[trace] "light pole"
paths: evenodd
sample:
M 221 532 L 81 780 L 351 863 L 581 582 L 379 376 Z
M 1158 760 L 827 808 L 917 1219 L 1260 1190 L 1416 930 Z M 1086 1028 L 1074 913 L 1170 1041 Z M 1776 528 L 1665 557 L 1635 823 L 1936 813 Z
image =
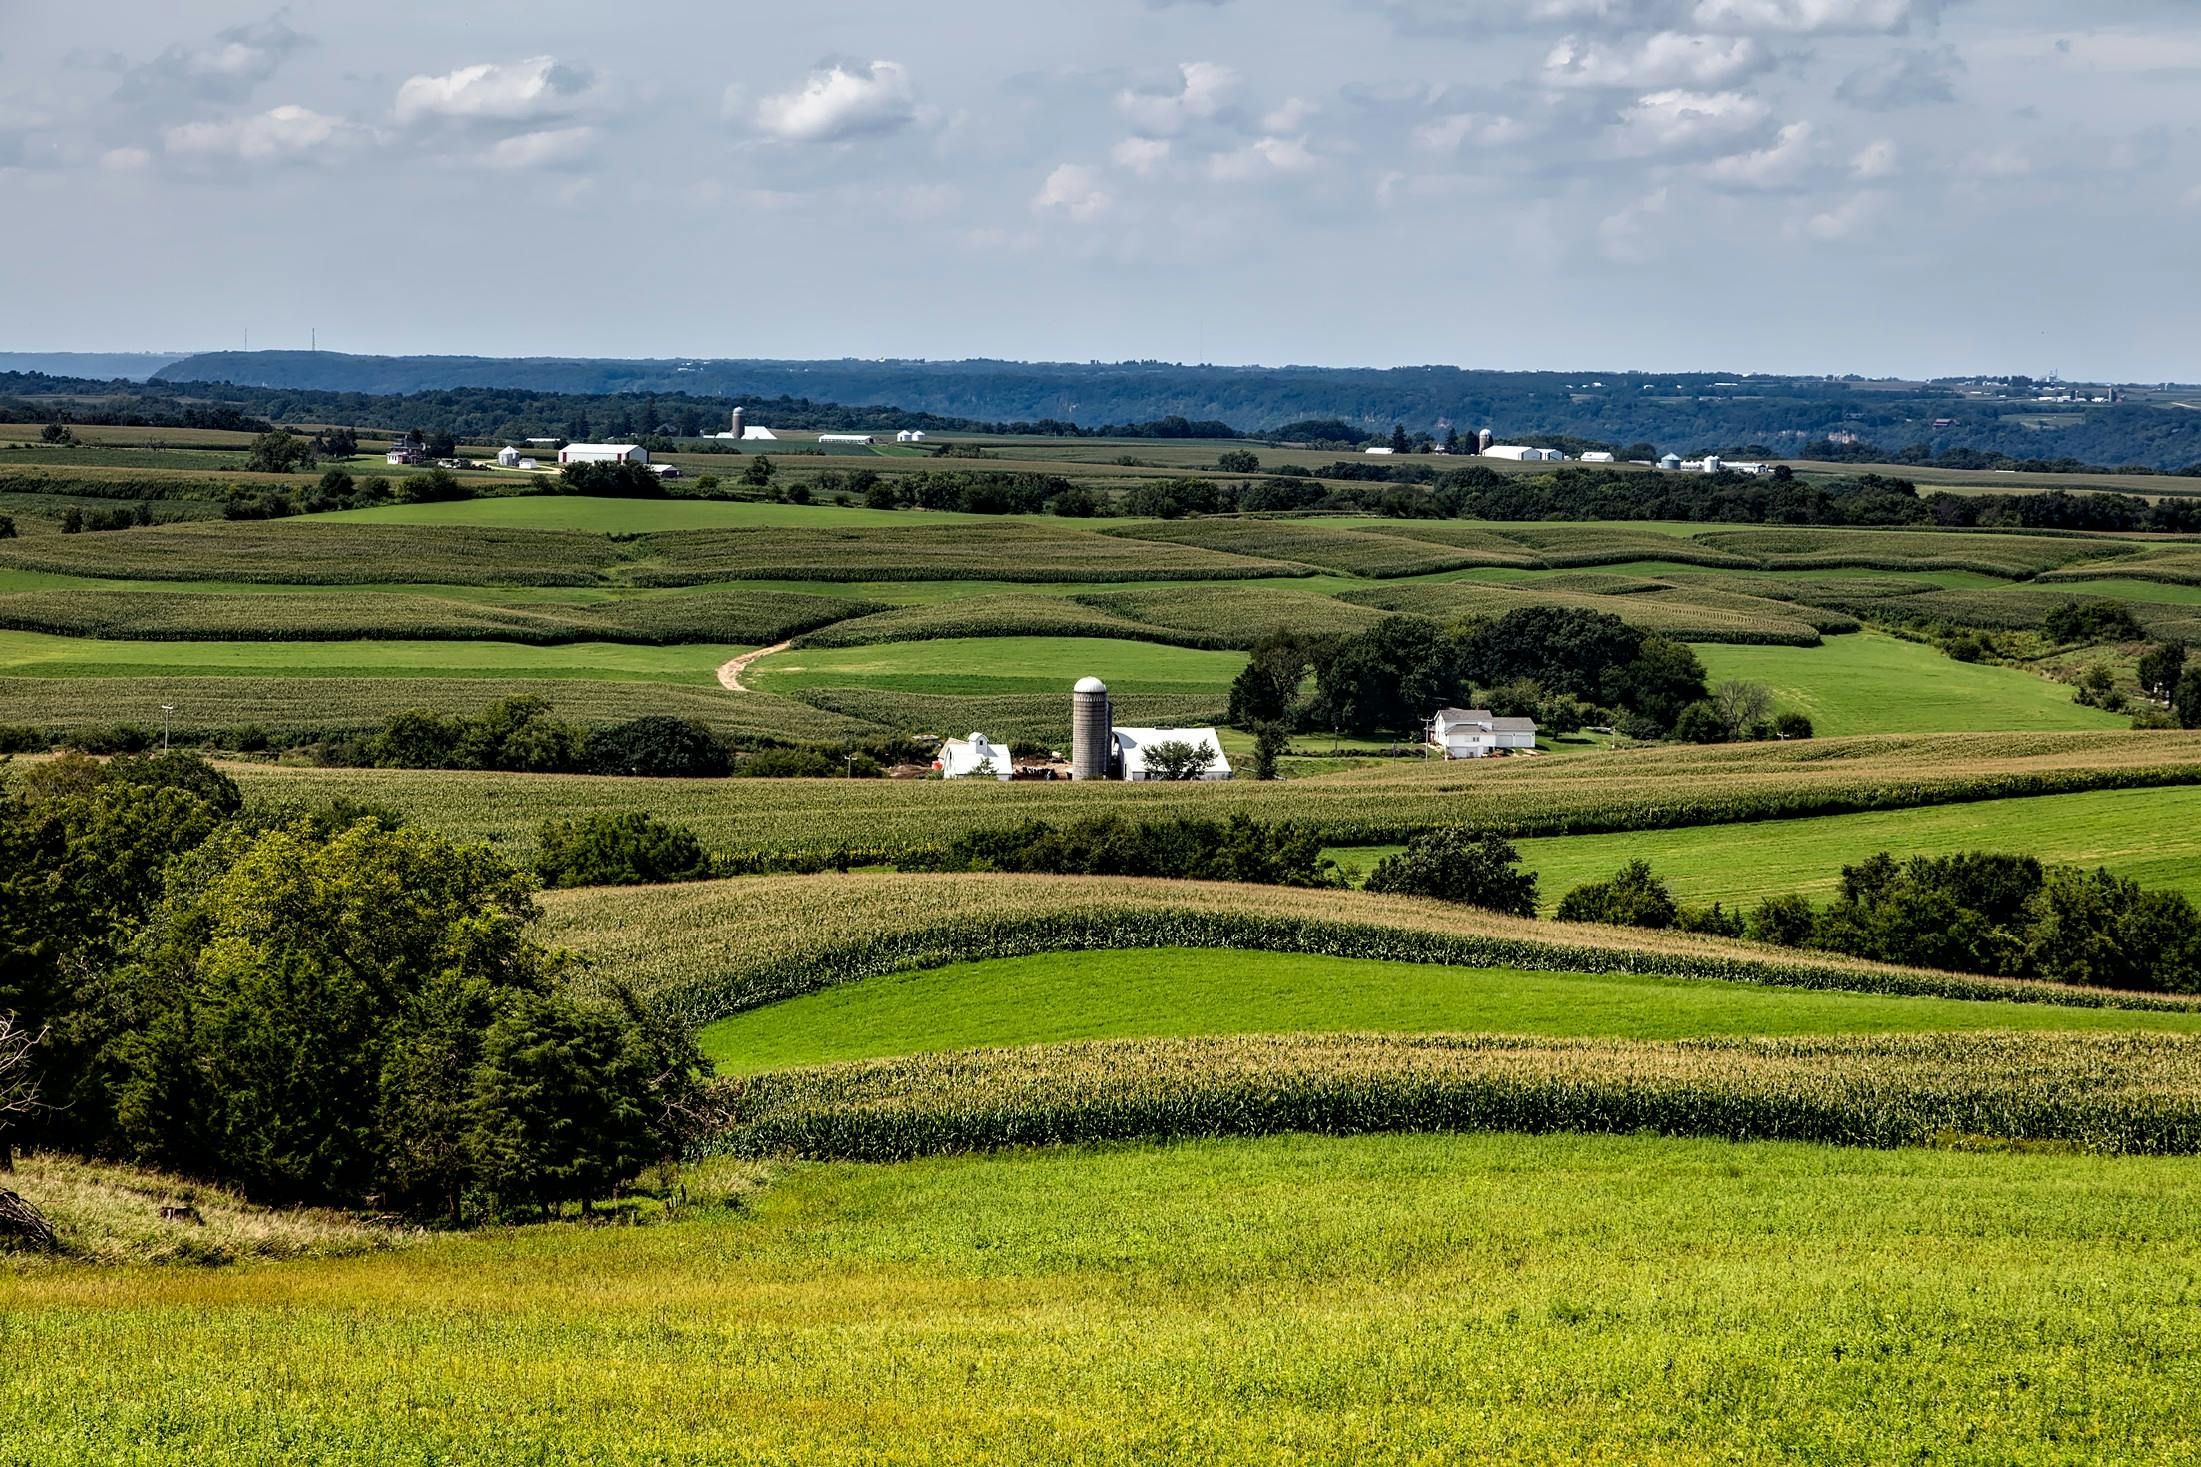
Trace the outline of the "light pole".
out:
M 170 741 L 172 718 L 176 706 L 164 703 L 161 707 L 164 715 L 163 742 L 163 752 L 167 752 L 170 747 Z

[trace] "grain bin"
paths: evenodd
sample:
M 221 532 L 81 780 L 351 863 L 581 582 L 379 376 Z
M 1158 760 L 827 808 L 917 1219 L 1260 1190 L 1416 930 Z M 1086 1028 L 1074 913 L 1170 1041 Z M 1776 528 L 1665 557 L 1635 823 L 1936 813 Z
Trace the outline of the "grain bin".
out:
M 1114 746 L 1110 698 L 1106 684 L 1096 677 L 1087 676 L 1076 684 L 1073 693 L 1072 729 L 1072 780 L 1104 780 L 1112 777 Z

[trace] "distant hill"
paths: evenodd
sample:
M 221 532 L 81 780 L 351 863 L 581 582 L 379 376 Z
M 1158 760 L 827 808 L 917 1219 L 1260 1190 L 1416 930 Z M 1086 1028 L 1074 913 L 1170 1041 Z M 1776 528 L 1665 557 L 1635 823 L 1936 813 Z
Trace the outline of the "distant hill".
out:
M 179 360 L 181 353 L 40 353 L 0 352 L 0 373 L 37 373 L 50 376 L 105 381 L 115 380 L 146 381 L 163 368 Z
M 228 383 L 257 389 L 391 395 L 473 389 L 619 397 L 672 395 L 709 402 L 791 398 L 826 404 L 890 404 L 905 412 L 986 423 L 1133 424 L 1179 417 L 1255 433 L 1289 423 L 1331 418 L 1379 434 L 1398 422 L 1411 433 L 1491 427 L 1504 439 L 1650 445 L 1681 451 L 1794 453 L 1835 433 L 1852 434 L 1890 453 L 1911 448 L 2170 470 L 2201 464 L 2201 414 L 2154 401 L 2044 405 L 2027 378 L 1987 392 L 1945 384 L 1712 373 L 1474 371 L 1442 366 L 1397 368 L 1223 367 L 1144 362 L 1074 364 L 971 361 L 596 360 L 563 358 L 377 357 L 311 352 L 221 353 L 190 356 L 156 372 L 155 383 Z

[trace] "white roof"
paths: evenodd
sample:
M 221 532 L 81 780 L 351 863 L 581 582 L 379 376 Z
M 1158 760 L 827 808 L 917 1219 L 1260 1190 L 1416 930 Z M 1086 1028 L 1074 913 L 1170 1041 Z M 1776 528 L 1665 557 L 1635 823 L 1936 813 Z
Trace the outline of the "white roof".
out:
M 1209 756 L 1206 775 L 1228 774 L 1230 768 L 1215 728 L 1167 729 L 1117 727 L 1113 731 L 1125 778 L 1132 778 L 1146 770 L 1144 749 L 1157 744 L 1177 742 L 1187 743 L 1206 750 Z
M 1106 684 L 1098 678 L 1093 676 L 1088 676 L 1079 680 L 1073 690 L 1079 693 L 1104 693 L 1108 691 Z
M 569 443 L 564 451 L 569 453 L 578 452 L 599 452 L 614 453 L 623 455 L 633 453 L 639 450 L 638 444 L 585 443 Z

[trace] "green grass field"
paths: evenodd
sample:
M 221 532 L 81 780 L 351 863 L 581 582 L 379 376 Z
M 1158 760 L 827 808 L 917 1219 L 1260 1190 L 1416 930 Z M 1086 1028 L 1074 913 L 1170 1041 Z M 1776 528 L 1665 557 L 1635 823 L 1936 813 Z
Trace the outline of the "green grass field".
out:
M 1762 682 L 1774 690 L 1779 707 L 1808 714 L 1820 736 L 1965 730 L 1994 731 L 2077 730 L 2130 726 L 2127 718 L 2072 703 L 2070 689 L 2013 668 L 1955 662 L 1933 647 L 1875 633 L 1830 638 L 1817 649 L 1699 644 L 1695 649 L 1711 680 L 1740 679 Z
M 10 1388 L 0 1394 L 0 1433 L 25 1467 L 215 1460 L 380 1467 L 435 1461 L 774 1463 L 1968 1462 L 2183 1464 L 2201 1452 L 2193 1399 L 2201 1326 L 2191 1304 L 2201 1233 L 2201 1161 L 1830 1148 L 1621 1137 L 1460 1135 L 1190 1142 L 1163 1147 L 1079 1147 L 883 1166 L 796 1166 L 738 1208 L 660 1227 L 494 1229 L 354 1258 L 218 1269 L 13 1268 L 0 1272 Z
M 2052 1029 L 2201 1031 L 2201 1013 L 2159 1014 L 1762 987 L 1702 980 L 1461 968 L 1279 953 L 1156 949 L 1064 953 L 976 962 L 862 980 L 756 1009 L 710 1025 L 699 1036 L 708 1056 L 727 1074 L 924 1052 L 1112 1038 L 1275 1032 L 1461 1032 L 1668 1039 L 1729 1035 L 1784 1035 Z
M 1632 859 L 1648 860 L 1681 900 L 1746 905 L 1775 893 L 1800 892 L 1823 901 L 1839 889 L 1839 868 L 1885 850 L 1900 857 L 1992 850 L 2031 854 L 2047 862 L 2102 867 L 2151 887 L 2175 890 L 2201 902 L 2201 789 L 2157 789 L 1999 800 L 1912 810 L 1654 831 L 1532 839 L 1517 843 L 1526 868 L 1537 872 L 1546 911 L 1578 883 L 1603 879 Z M 1397 846 L 1340 849 L 1329 853 L 1357 882 Z
M 893 692 L 974 696 L 1027 693 L 1059 693 L 1067 700 L 1069 688 L 1084 675 L 1100 676 L 1116 694 L 1223 694 L 1246 662 L 1242 654 L 1196 650 L 1110 638 L 996 637 L 943 639 L 862 647 L 800 649 L 761 660 L 744 677 L 745 684 L 778 694 L 827 687 L 865 688 Z
M 406 677 L 508 677 L 518 679 L 567 678 L 715 685 L 716 667 L 749 648 L 740 646 L 693 646 L 658 647 L 600 643 L 541 646 L 489 641 L 198 642 L 186 641 L 129 642 L 0 631 L 0 676 L 155 678 L 219 676 L 335 679 Z

